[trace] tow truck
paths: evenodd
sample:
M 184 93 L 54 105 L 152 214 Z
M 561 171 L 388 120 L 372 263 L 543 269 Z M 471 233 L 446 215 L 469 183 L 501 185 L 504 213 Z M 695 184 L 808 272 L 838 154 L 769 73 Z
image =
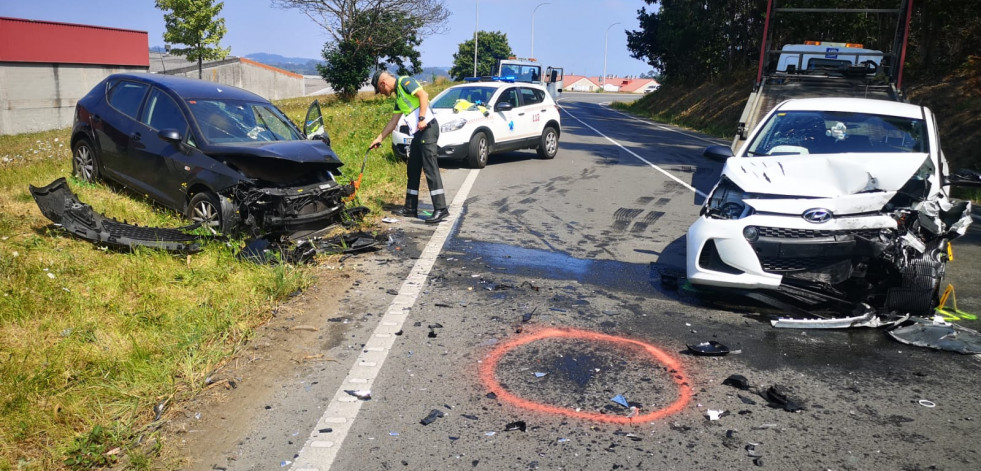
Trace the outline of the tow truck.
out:
M 512 56 L 507 59 L 500 60 L 498 64 L 498 77 L 502 79 L 517 82 L 535 83 L 544 86 L 554 100 L 562 92 L 563 84 L 563 68 L 553 67 L 546 67 L 544 76 L 542 73 L 542 65 L 534 58 L 520 58 Z

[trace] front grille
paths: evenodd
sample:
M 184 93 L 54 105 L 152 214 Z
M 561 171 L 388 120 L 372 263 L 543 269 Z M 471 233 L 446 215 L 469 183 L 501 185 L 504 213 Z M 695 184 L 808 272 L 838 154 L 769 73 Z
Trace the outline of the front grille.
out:
M 783 258 L 769 257 L 762 257 L 760 261 L 763 271 L 771 273 L 782 273 L 804 271 L 814 270 L 823 266 L 827 265 L 832 262 L 824 258 L 814 257 Z
M 794 229 L 789 228 L 767 227 L 758 227 L 760 237 L 784 239 L 805 239 L 828 238 L 846 236 L 855 236 L 870 239 L 877 239 L 882 229 L 830 230 Z

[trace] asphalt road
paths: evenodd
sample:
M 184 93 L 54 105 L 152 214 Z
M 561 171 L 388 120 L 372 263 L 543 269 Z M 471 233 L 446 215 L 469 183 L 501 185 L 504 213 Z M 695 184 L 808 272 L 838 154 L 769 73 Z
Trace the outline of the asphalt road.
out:
M 326 360 L 289 368 L 247 407 L 226 412 L 238 417 L 233 431 L 212 421 L 204 434 L 225 434 L 227 446 L 198 452 L 191 467 L 202 469 L 756 469 L 977 469 L 981 414 L 978 358 L 901 345 L 876 328 L 830 331 L 773 329 L 759 311 L 735 300 L 711 301 L 661 286 L 659 272 L 684 268 L 684 235 L 722 167 L 701 157 L 703 147 L 719 141 L 688 131 L 627 117 L 603 105 L 612 95 L 566 94 L 561 101 L 563 126 L 558 157 L 546 162 L 529 150 L 493 156 L 485 169 L 445 168 L 444 178 L 453 216 L 436 231 L 419 221 L 399 221 L 401 251 L 367 255 L 357 265 L 365 276 L 336 299 L 315 300 L 328 317 L 315 340 Z M 957 243 L 950 273 L 962 311 L 981 312 L 976 264 L 981 258 L 981 230 L 974 227 Z M 686 344 L 719 341 L 735 352 L 721 358 L 686 355 Z M 803 409 L 793 412 L 768 406 L 763 394 L 777 384 Z M 748 378 L 748 391 L 722 384 L 733 373 Z M 346 393 L 371 390 L 367 401 Z M 709 420 L 710 410 L 721 411 L 719 420 Z

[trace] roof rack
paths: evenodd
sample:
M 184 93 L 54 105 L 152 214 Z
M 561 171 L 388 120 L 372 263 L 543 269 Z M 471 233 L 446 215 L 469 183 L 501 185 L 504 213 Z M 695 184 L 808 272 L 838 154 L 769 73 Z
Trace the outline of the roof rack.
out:
M 512 76 L 482 76 L 480 77 L 468 77 L 464 78 L 464 82 L 488 82 L 492 81 L 499 82 L 513 83 L 516 81 L 516 77 Z

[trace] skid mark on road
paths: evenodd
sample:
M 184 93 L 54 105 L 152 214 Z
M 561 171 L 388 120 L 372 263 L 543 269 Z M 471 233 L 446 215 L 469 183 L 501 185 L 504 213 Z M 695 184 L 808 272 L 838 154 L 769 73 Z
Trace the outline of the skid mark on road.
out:
M 295 459 L 292 469 L 296 471 L 321 471 L 329 469 L 336 457 L 360 410 L 362 402 L 346 390 L 370 390 L 393 346 L 397 336 L 426 283 L 427 279 L 444 244 L 463 211 L 463 206 L 480 170 L 471 170 L 450 206 L 451 220 L 438 225 L 431 238 L 394 299 L 367 342 L 342 383 L 327 406 L 326 410 Z

